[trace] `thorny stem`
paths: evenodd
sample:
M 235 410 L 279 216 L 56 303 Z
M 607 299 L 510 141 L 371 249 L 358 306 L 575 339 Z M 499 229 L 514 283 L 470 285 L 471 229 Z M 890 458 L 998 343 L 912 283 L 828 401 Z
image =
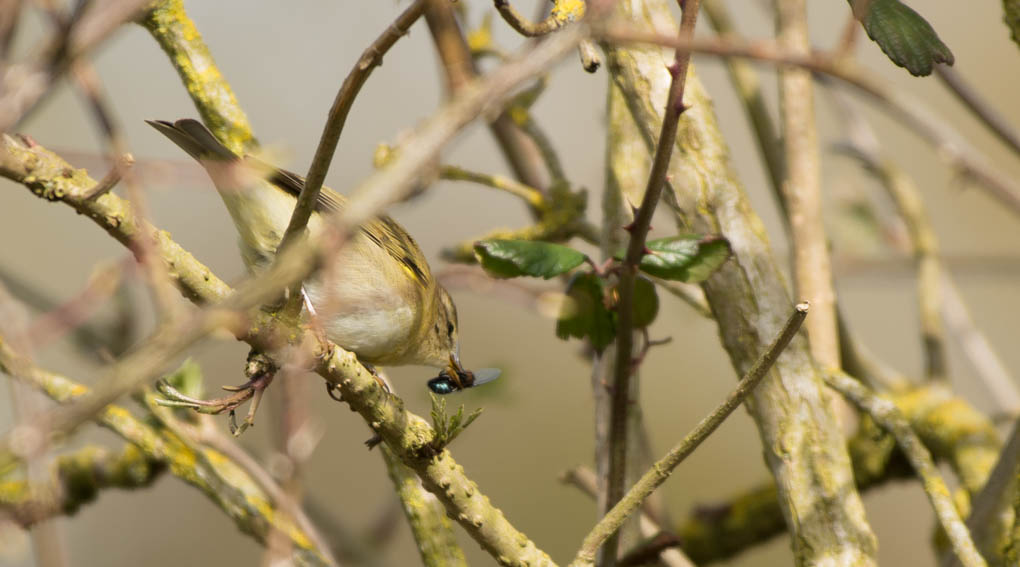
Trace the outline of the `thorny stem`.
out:
M 690 58 L 690 51 L 676 49 L 673 62 L 669 69 L 671 80 L 661 128 L 645 192 L 631 224 L 627 228 L 630 238 L 618 282 L 619 301 L 617 306 L 618 322 L 608 441 L 609 461 L 606 501 L 608 507 L 613 507 L 623 497 L 627 456 L 627 432 L 631 377 L 633 370 L 633 317 L 634 283 L 638 265 L 645 251 L 645 243 L 653 214 L 663 192 L 681 114 L 686 110 L 683 98 Z M 687 0 L 684 4 L 678 36 L 687 39 L 692 38 L 701 0 Z M 618 538 L 614 529 L 601 551 L 601 565 L 610 566 L 615 564 L 618 546 Z
M 767 374 L 776 360 L 796 334 L 808 312 L 808 303 L 798 304 L 775 340 L 763 353 L 722 404 L 706 417 L 679 443 L 657 462 L 599 522 L 586 537 L 570 567 L 581 567 L 592 564 L 598 550 L 641 505 L 643 501 L 671 475 L 672 471 L 704 441 L 744 400 Z

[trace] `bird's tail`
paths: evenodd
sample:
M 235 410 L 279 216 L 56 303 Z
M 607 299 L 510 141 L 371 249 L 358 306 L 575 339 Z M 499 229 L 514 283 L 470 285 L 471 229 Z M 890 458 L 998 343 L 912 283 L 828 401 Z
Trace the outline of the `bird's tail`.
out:
M 187 118 L 172 122 L 160 120 L 146 120 L 146 122 L 168 138 L 190 155 L 197 160 L 233 161 L 239 157 L 221 143 L 203 124 L 193 119 Z

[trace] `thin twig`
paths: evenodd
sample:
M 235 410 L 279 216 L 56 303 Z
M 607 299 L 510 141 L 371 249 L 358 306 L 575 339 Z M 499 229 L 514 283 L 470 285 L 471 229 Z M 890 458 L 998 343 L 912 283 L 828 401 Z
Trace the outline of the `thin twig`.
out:
M 520 198 L 532 208 L 539 209 L 546 205 L 546 198 L 542 192 L 515 180 L 499 175 L 495 175 L 472 171 L 454 165 L 444 165 L 440 167 L 439 178 L 447 180 L 468 181 L 485 185 L 492 188 L 501 190 Z
M 347 118 L 357 96 L 373 70 L 382 63 L 383 56 L 408 30 L 422 15 L 426 6 L 426 0 L 414 0 L 361 55 L 339 89 L 328 114 L 321 136 L 295 207 L 278 249 L 285 250 L 304 234 L 308 222 L 315 208 L 321 188 L 329 169 Z M 300 312 L 302 305 L 299 283 L 291 288 L 286 313 L 295 318 Z
M 674 54 L 674 60 L 669 69 L 671 80 L 661 127 L 651 166 L 647 185 L 640 205 L 631 224 L 627 227 L 630 237 L 619 278 L 618 286 L 619 300 L 616 308 L 618 319 L 608 438 L 609 460 L 606 501 L 607 508 L 614 507 L 623 496 L 627 455 L 627 416 L 630 404 L 630 381 L 633 370 L 633 313 L 634 289 L 637 267 L 645 251 L 645 243 L 654 211 L 662 196 L 681 114 L 686 110 L 683 99 L 691 53 L 677 48 Z M 693 34 L 698 15 L 700 0 L 686 0 L 677 36 L 688 40 Z M 609 535 L 601 554 L 604 566 L 609 567 L 615 564 L 618 545 L 615 529 Z
M 944 319 L 951 335 L 957 340 L 975 372 L 1002 411 L 1014 413 L 1020 410 L 1020 391 L 1014 378 L 983 332 L 974 322 L 968 308 L 955 284 L 944 270 L 940 288 L 942 292 L 941 301 Z
M 948 537 L 956 554 L 966 567 L 985 567 L 987 564 L 978 551 L 953 502 L 949 489 L 925 446 L 893 402 L 876 394 L 855 379 L 839 370 L 825 372 L 826 383 L 842 394 L 883 428 L 894 436 L 899 446 L 918 475 L 940 523 Z
M 584 2 L 573 2 L 569 3 L 576 9 L 562 9 L 567 2 L 557 1 L 549 15 L 541 21 L 531 21 L 510 4 L 510 0 L 494 0 L 496 9 L 517 33 L 527 38 L 537 38 L 555 32 L 571 21 L 579 20 L 584 14 Z
M 920 192 L 909 177 L 890 160 L 882 157 L 882 151 L 878 138 L 863 114 L 857 110 L 846 95 L 835 89 L 829 92 L 843 115 L 849 140 L 847 146 L 839 146 L 864 164 L 865 169 L 876 176 L 894 203 L 908 230 L 918 274 L 918 298 L 923 348 L 925 353 L 925 370 L 927 378 L 943 380 L 947 378 L 945 335 L 941 315 L 941 279 L 942 267 L 935 233 L 923 205 Z
M 686 556 L 676 543 L 668 548 L 658 549 L 639 558 L 631 554 L 636 551 L 642 551 L 641 547 L 630 551 L 617 562 L 621 567 L 628 565 L 643 565 L 657 560 L 667 567 L 695 567 L 693 562 Z M 589 496 L 595 498 L 598 492 L 596 476 L 594 471 L 580 465 L 563 473 L 560 477 L 560 481 L 574 486 Z M 648 510 L 646 501 L 640 515 L 641 532 L 644 537 L 657 539 L 661 536 L 666 535 L 673 542 L 679 541 L 676 535 L 666 530 Z
M 1020 463 L 1020 419 L 1017 419 L 993 469 L 983 489 L 971 500 L 970 513 L 966 520 L 966 526 L 979 548 L 990 556 L 998 550 L 988 549 L 998 545 L 999 541 L 995 536 L 996 525 L 1001 522 L 1003 509 L 1010 506 L 1011 502 L 1007 497 L 1010 488 L 1016 484 L 1017 468 Z M 954 555 L 945 555 L 940 563 L 940 567 L 956 567 L 960 566 L 959 559 Z
M 719 427 L 722 423 L 744 400 L 767 374 L 776 360 L 798 331 L 808 312 L 808 304 L 802 303 L 795 306 L 793 312 L 772 344 L 763 353 L 722 404 L 705 417 L 688 435 L 653 466 L 599 522 L 586 537 L 570 567 L 580 567 L 592 564 L 597 551 L 634 511 L 638 509 L 645 498 L 669 478 L 673 470 Z
M 947 88 L 976 116 L 997 136 L 1016 153 L 1020 155 L 1020 138 L 1016 131 L 1000 113 L 994 108 L 952 67 L 945 65 L 935 65 L 935 73 Z
M 98 181 L 96 185 L 82 193 L 82 197 L 89 200 L 97 198 L 113 189 L 120 181 L 122 177 L 121 173 L 124 169 L 132 167 L 134 163 L 134 157 L 129 153 L 120 156 L 105 176 Z
M 136 16 L 152 0 L 111 0 L 89 11 L 69 29 L 59 29 L 28 63 L 10 66 L 3 70 L 0 101 L 0 132 L 8 132 L 26 116 L 51 89 L 54 83 L 69 69 L 70 65 L 104 41 L 121 25 Z
M 451 3 L 445 0 L 427 0 L 429 4 L 425 16 L 451 93 L 455 93 L 476 78 L 477 73 L 470 49 L 458 23 Z M 491 131 L 516 178 L 527 185 L 539 189 L 545 189 L 548 176 L 544 170 L 542 155 L 537 145 L 517 127 L 508 113 L 504 109 L 490 124 Z

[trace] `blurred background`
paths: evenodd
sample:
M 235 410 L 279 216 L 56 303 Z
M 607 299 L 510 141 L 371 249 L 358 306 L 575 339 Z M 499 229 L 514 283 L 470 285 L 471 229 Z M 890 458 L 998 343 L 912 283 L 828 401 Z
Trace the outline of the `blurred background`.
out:
M 596 518 L 592 500 L 556 480 L 561 471 L 591 462 L 593 453 L 590 366 L 576 343 L 555 339 L 553 320 L 494 295 L 453 288 L 461 319 L 462 357 L 469 367 L 499 366 L 505 373 L 497 383 L 448 398 L 449 403 L 486 408 L 481 418 L 451 447 L 468 474 L 515 525 L 560 562 L 571 557 Z M 360 53 L 407 2 L 248 2 L 185 2 L 262 143 L 272 149 L 278 165 L 305 173 L 336 90 Z M 227 212 L 202 171 L 142 120 L 198 116 L 171 66 L 144 28 L 125 27 L 95 55 L 95 62 L 139 166 L 166 166 L 144 186 L 153 221 L 228 282 L 244 275 Z M 993 200 L 955 175 L 931 147 L 867 104 L 863 105 L 889 152 L 920 186 L 951 269 L 974 317 L 1010 370 L 1020 369 L 1015 320 L 1020 313 L 1020 222 Z M 855 163 L 829 150 L 844 137 L 829 98 L 819 89 L 817 99 L 826 205 L 841 305 L 858 337 L 878 355 L 912 377 L 923 370 L 911 259 L 862 226 L 852 204 L 863 201 L 891 211 L 883 192 Z M 152 488 L 131 492 L 109 490 L 73 517 L 57 520 L 74 565 L 255 564 L 264 551 L 198 492 L 166 474 Z M 665 294 L 660 315 L 651 329 L 652 338 L 674 337 L 670 346 L 653 349 L 642 369 L 642 401 L 656 456 L 676 442 L 727 393 L 736 380 L 712 323 Z M 47 204 L 15 184 L 0 180 L 0 267 L 53 298 L 70 299 L 84 286 L 96 264 L 126 257 L 125 249 L 67 207 Z M 343 193 L 368 176 L 376 143 L 392 142 L 435 109 L 442 99 L 442 76 L 423 21 L 385 57 L 356 102 L 326 182 Z M 355 534 L 374 526 L 396 500 L 381 459 L 361 444 L 370 434 L 360 417 L 325 396 L 319 377 L 306 376 L 311 414 L 324 425 L 324 437 L 304 469 L 305 490 L 321 512 Z M 909 3 L 929 20 L 956 55 L 956 67 L 1013 125 L 1020 125 L 1020 50 L 1009 38 L 998 2 L 957 3 L 917 0 Z M 572 55 L 557 67 L 533 112 L 558 149 L 572 183 L 589 189 L 589 219 L 599 222 L 604 158 L 606 73 L 586 74 Z M 419 241 L 436 272 L 444 270 L 440 249 L 498 227 L 521 227 L 531 220 L 522 204 L 505 194 L 465 183 L 440 182 L 420 197 L 389 211 Z M 694 505 L 717 503 L 769 480 L 752 422 L 741 409 L 661 488 L 673 519 L 683 519 Z M 932 514 L 918 483 L 890 483 L 864 495 L 885 565 L 932 564 Z M 719 60 L 696 55 L 696 70 L 709 89 L 742 180 L 784 266 L 787 262 L 786 242 L 748 126 Z M 83 99 L 65 84 L 19 129 L 99 179 L 105 172 L 102 138 Z M 1013 178 L 1020 176 L 1020 163 L 974 120 L 933 77 L 916 79 L 894 66 L 862 35 L 856 52 L 874 75 L 914 94 L 965 135 L 995 166 Z M 204 343 L 192 353 L 205 372 L 208 390 L 241 382 L 246 346 L 220 337 Z M 475 124 L 444 153 L 443 162 L 491 173 L 509 173 L 487 129 Z M 101 367 L 80 358 L 65 340 L 37 353 L 38 363 L 88 384 L 95 380 Z M 812 37 L 818 47 L 830 48 L 842 33 L 848 11 L 844 2 L 810 2 Z M 428 415 L 427 368 L 389 370 L 397 391 L 417 414 Z M 993 412 L 997 407 L 984 388 L 970 380 L 971 369 L 955 345 L 950 351 L 952 385 L 981 409 Z M 773 23 L 766 2 L 729 1 L 745 34 L 769 38 Z M 791 565 L 789 541 L 784 535 L 725 564 L 734 566 Z M 240 439 L 262 461 L 272 455 L 272 387 L 258 425 Z M 402 516 L 382 564 L 413 565 L 420 560 Z M 34 10 L 26 9 L 15 53 L 26 53 L 49 29 Z M 2 564 L 33 565 L 30 544 L 16 538 L 3 544 Z M 95 442 L 120 447 L 114 436 L 87 425 L 71 445 Z M 471 565 L 494 563 L 456 527 Z M 464 0 L 472 27 L 493 7 L 486 0 Z M 522 43 L 497 17 L 496 41 L 509 49 Z M 0 426 L 11 426 L 7 387 L 0 388 Z M 773 104 L 774 72 L 759 65 Z M 671 223 L 663 217 L 650 237 L 669 236 Z M 516 1 L 523 14 L 534 14 L 535 2 Z M 135 303 L 146 306 L 146 295 L 138 291 Z

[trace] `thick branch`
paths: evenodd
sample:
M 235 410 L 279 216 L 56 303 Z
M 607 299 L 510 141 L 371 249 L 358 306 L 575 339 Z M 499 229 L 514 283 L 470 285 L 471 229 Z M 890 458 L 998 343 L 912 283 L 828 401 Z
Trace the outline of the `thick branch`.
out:
M 798 564 L 826 562 L 843 565 L 873 565 L 876 545 L 854 485 L 845 444 L 825 397 L 822 380 L 814 366 L 803 339 L 795 338 L 769 378 L 755 390 L 749 403 L 761 436 L 767 464 L 776 478 L 780 505 L 791 533 Z M 687 96 L 692 108 L 684 114 L 676 140 L 678 153 L 669 165 L 670 185 L 666 193 L 682 231 L 724 235 L 730 242 L 735 255 L 702 285 L 719 325 L 722 341 L 737 372 L 742 376 L 782 325 L 790 301 L 759 218 L 751 210 L 731 164 L 707 95 L 695 75 L 688 79 Z M 608 46 L 607 67 L 614 82 L 621 88 L 648 147 L 653 147 L 656 127 L 661 123 L 661 104 L 668 92 L 668 74 L 662 70 L 666 63 L 659 49 L 625 49 Z M 669 29 L 671 17 L 665 1 L 647 0 L 639 12 L 627 15 L 649 29 Z M 675 45 L 692 45 L 678 40 Z M 633 3 L 617 4 L 627 8 Z
M 141 22 L 166 53 L 185 86 L 203 121 L 222 143 L 240 156 L 259 148 L 246 115 L 240 107 L 230 86 L 219 70 L 199 32 L 185 11 L 183 0 L 159 0 Z
M 467 565 L 463 552 L 457 543 L 452 525 L 442 505 L 435 496 L 426 492 L 419 477 L 402 463 L 384 444 L 381 448 L 386 467 L 413 535 L 423 563 L 426 567 L 458 567 Z
M 94 500 L 103 489 L 116 488 L 129 490 L 147 487 L 166 470 L 161 462 L 151 459 L 133 445 L 128 445 L 119 453 L 112 453 L 103 447 L 89 446 L 67 455 L 60 455 L 53 464 L 50 476 L 54 481 L 53 485 L 37 486 L 25 480 L 0 482 L 0 517 L 8 515 L 23 528 L 29 528 L 40 522 L 59 515 L 68 516 L 74 515 L 84 505 Z

